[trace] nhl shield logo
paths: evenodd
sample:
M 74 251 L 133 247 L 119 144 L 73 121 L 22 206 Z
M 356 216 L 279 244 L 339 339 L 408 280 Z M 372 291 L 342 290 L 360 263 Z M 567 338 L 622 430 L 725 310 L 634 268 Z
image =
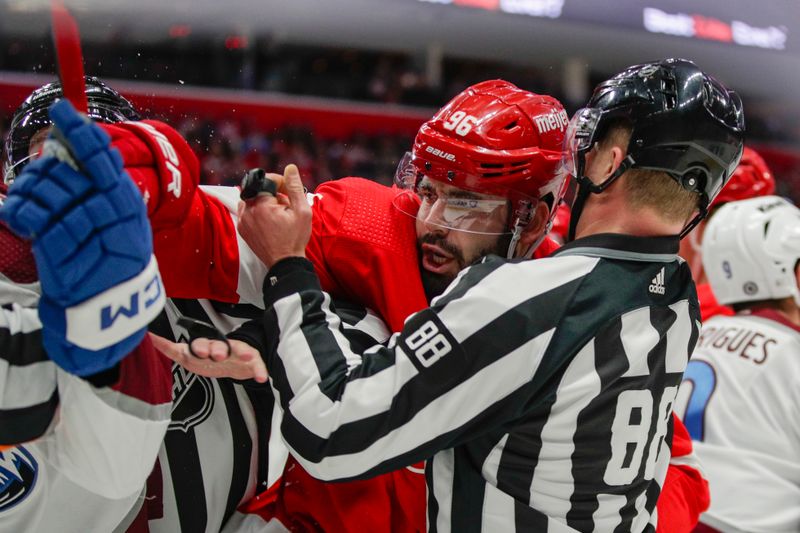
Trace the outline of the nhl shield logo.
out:
M 168 431 L 180 430 L 187 432 L 193 427 L 205 421 L 210 415 L 214 406 L 214 389 L 211 380 L 188 371 L 174 363 L 172 371 L 173 377 L 173 408 Z
M 38 464 L 29 451 L 22 445 L 0 452 L 0 512 L 6 511 L 20 503 L 33 491 L 38 475 Z

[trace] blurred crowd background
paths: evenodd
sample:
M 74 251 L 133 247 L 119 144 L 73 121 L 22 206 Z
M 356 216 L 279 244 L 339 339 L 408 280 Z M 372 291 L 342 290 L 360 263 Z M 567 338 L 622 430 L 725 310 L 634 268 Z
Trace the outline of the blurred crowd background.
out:
M 501 77 L 529 90 L 557 96 L 572 113 L 585 101 L 592 86 L 632 62 L 655 59 L 654 54 L 689 57 L 714 74 L 717 61 L 723 73 L 733 68 L 725 63 L 732 57 L 741 57 L 743 70 L 752 67 L 753 57 L 764 67 L 800 64 L 800 53 L 792 46 L 800 28 L 783 26 L 782 50 L 725 43 L 724 34 L 689 41 L 685 35 L 657 35 L 630 28 L 617 29 L 608 39 L 622 39 L 619 61 L 576 58 L 572 47 L 555 53 L 551 45 L 536 47 L 537 31 L 550 42 L 553 34 L 571 42 L 584 36 L 589 49 L 602 26 L 575 32 L 551 15 L 568 16 L 569 0 L 530 0 L 525 16 L 500 13 L 509 2 L 469 0 L 438 0 L 432 3 L 415 0 L 394 0 L 394 5 L 404 4 L 409 13 L 454 13 L 466 17 L 503 17 L 519 32 L 522 24 L 530 24 L 532 45 L 523 47 L 531 54 L 551 54 L 552 60 L 525 61 L 499 44 L 495 53 L 490 50 L 500 37 L 473 35 L 472 40 L 486 39 L 483 49 L 466 47 L 455 53 L 448 52 L 448 37 L 430 36 L 430 42 L 399 44 L 387 32 L 385 41 L 373 46 L 358 38 L 314 36 L 301 38 L 265 25 L 261 30 L 222 18 L 216 26 L 170 12 L 157 31 L 142 31 L 129 12 L 113 11 L 117 1 L 102 3 L 68 1 L 81 27 L 87 73 L 101 77 L 134 101 L 148 118 L 166 119 L 188 138 L 201 158 L 203 182 L 211 184 L 235 184 L 246 169 L 258 166 L 277 171 L 290 162 L 297 163 L 310 185 L 352 174 L 390 183 L 396 163 L 411 144 L 416 127 L 455 94 L 474 82 Z M 47 19 L 46 2 L 0 0 L 0 29 L 0 128 L 5 136 L 11 114 L 28 89 L 52 79 L 56 68 Z M 751 80 L 740 90 L 745 100 L 749 144 L 760 150 L 775 170 L 780 193 L 800 201 L 800 103 L 794 108 L 782 103 L 796 87 L 785 87 L 786 73 L 768 78 L 754 91 Z M 238 0 L 229 5 L 246 17 L 254 4 Z M 629 48 L 654 41 L 639 59 Z M 366 128 L 359 116 L 387 116 Z M 263 2 L 264 11 L 291 9 L 283 4 Z M 363 0 L 347 0 L 341 6 L 367 6 Z M 388 8 L 392 0 L 379 0 L 368 5 Z M 351 33 L 358 35 L 360 21 L 354 19 Z M 269 107 L 250 112 L 263 99 Z M 25 32 L 14 25 L 14 18 L 24 22 Z M 325 18 L 326 14 L 308 12 L 307 17 Z M 630 10 L 638 4 L 633 0 L 623 0 Z M 676 13 L 683 2 L 669 2 Z M 209 3 L 191 3 L 196 11 Z M 320 110 L 324 110 L 324 119 L 312 118 Z M 98 21 L 107 21 L 100 32 L 96 27 Z M 760 74 L 744 72 L 744 79 Z M 693 8 L 702 12 L 703 1 Z M 773 8 L 765 12 L 779 17 Z M 306 7 L 315 2 L 302 0 Z

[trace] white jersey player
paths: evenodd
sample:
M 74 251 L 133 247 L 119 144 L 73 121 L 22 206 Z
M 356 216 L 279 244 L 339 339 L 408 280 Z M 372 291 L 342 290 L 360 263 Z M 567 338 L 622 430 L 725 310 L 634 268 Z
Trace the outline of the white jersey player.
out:
M 781 197 L 767 196 L 726 204 L 714 215 L 708 224 L 703 242 L 703 264 L 712 288 L 720 303 L 730 305 L 738 312 L 733 316 L 715 316 L 704 324 L 692 359 L 687 368 L 676 404 L 676 412 L 683 416 L 710 485 L 711 507 L 701 518 L 701 523 L 724 532 L 800 532 L 800 288 L 800 210 Z
M 42 157 L 17 173 L 0 210 L 0 243 L 17 245 L 4 249 L 0 280 L 0 444 L 11 446 L 0 450 L 0 532 L 45 532 L 125 531 L 143 509 L 145 483 L 169 423 L 172 378 L 169 362 L 157 354 L 144 328 L 164 308 L 164 290 L 153 253 L 145 206 L 100 128 L 74 110 L 65 99 L 49 107 L 59 145 L 48 139 Z M 84 173 L 77 175 L 74 154 L 79 152 Z M 28 269 L 28 282 L 15 278 Z M 11 231 L 30 242 L 10 239 Z
M 48 359 L 41 342 L 41 323 L 37 315 L 38 284 L 23 285 L 12 283 L 0 275 L 0 384 L 0 420 L 5 422 L 0 430 L 3 442 L 35 440 L 0 450 L 0 532 L 44 532 L 125 531 L 138 514 L 144 501 L 145 481 L 168 425 L 171 402 L 171 379 L 168 362 L 155 352 L 148 337 L 119 364 L 119 378 L 112 387 L 100 385 L 101 377 L 85 379 L 66 372 Z

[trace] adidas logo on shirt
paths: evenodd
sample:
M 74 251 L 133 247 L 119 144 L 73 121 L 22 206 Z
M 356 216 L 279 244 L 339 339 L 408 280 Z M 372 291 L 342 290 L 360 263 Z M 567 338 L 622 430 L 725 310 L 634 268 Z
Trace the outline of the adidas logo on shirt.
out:
M 663 266 L 659 273 L 653 278 L 649 287 L 649 292 L 655 294 L 664 295 L 665 293 L 664 280 L 665 282 L 665 269 Z

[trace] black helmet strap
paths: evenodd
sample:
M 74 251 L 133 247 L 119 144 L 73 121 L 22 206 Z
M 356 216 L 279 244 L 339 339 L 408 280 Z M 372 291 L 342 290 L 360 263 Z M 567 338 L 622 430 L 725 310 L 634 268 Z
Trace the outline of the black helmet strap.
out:
M 576 178 L 578 186 L 575 199 L 572 206 L 570 218 L 570 224 L 567 238 L 567 242 L 574 240 L 577 224 L 589 195 L 602 193 L 606 189 L 626 171 L 634 166 L 634 161 L 631 156 L 627 156 L 616 170 L 606 180 L 599 184 L 594 183 L 581 171 L 580 177 Z M 704 192 L 700 192 L 699 209 L 698 214 L 690 220 L 678 235 L 682 239 L 687 235 L 707 216 L 709 201 L 707 196 Z
M 618 168 L 605 180 L 599 184 L 593 183 L 583 172 L 583 164 L 580 165 L 579 175 L 576 179 L 578 186 L 575 199 L 572 206 L 570 218 L 570 223 L 567 242 L 574 241 L 577 224 L 587 200 L 590 194 L 599 194 L 603 192 L 625 172 L 634 165 L 634 159 L 629 154 L 620 164 Z M 582 160 L 584 155 L 580 155 Z
M 684 227 L 679 236 L 681 240 L 692 231 L 708 214 L 708 206 L 709 202 L 706 193 L 700 193 L 699 210 L 698 214 Z

